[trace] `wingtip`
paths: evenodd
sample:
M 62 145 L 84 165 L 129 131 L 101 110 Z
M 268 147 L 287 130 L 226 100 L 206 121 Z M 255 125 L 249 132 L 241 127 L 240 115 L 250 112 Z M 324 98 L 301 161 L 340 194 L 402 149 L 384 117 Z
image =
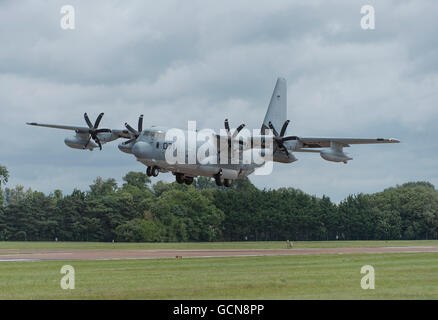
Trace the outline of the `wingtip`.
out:
M 400 143 L 400 141 L 398 139 L 392 138 L 387 139 L 383 138 L 377 138 L 377 141 L 381 142 L 392 143 Z

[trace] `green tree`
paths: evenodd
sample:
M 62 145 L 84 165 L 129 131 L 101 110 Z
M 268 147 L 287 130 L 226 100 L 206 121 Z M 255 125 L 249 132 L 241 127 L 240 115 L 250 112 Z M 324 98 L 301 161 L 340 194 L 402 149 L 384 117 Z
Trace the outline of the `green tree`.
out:
M 134 186 L 143 191 L 149 189 L 148 186 L 151 182 L 150 178 L 144 173 L 142 172 L 133 172 L 131 171 L 124 176 L 123 179 L 126 183 L 122 187 L 129 186 Z
M 164 232 L 165 234 L 164 228 L 157 220 L 141 219 L 137 218 L 120 225 L 116 229 L 117 238 L 119 241 L 136 242 L 158 242 L 163 240 Z
M 1 186 L 1 185 L 6 183 L 8 182 L 9 174 L 9 173 L 6 167 L 0 165 L 0 188 Z
M 7 183 L 9 177 L 9 173 L 6 167 L 0 165 L 0 208 L 2 208 L 3 207 L 4 199 L 2 187 L 2 183 L 3 184 Z M 2 214 L 1 210 L 0 212 L 0 216 Z M 1 219 L 0 222 L 1 224 Z
M 168 241 L 213 241 L 219 238 L 221 233 L 220 226 L 225 214 L 215 206 L 209 197 L 197 190 L 192 186 L 187 187 L 185 191 L 176 189 L 167 191 L 161 194 L 151 206 L 151 213 L 166 226 L 166 236 Z
M 111 178 L 104 180 L 100 177 L 97 177 L 92 185 L 90 185 L 90 190 L 89 195 L 92 197 L 96 197 L 103 196 L 115 193 L 118 187 L 115 179 Z

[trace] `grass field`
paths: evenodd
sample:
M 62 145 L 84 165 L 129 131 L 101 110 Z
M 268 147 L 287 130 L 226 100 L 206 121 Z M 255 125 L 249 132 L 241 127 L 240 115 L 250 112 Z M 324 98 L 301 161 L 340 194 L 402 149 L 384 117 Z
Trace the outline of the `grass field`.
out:
M 438 255 L 434 253 L 404 253 L 398 254 L 328 255 L 306 256 L 283 256 L 230 258 L 131 260 L 103 261 L 72 261 L 0 262 L 0 299 L 438 299 Z M 60 269 L 65 264 L 71 264 L 75 269 L 77 287 L 73 290 L 61 290 L 60 285 L 61 276 Z M 375 290 L 363 290 L 360 286 L 361 277 L 360 270 L 363 265 L 372 265 L 375 269 Z
M 438 299 L 438 253 L 383 253 L 377 254 L 325 254 L 319 255 L 209 258 L 132 260 L 92 261 L 46 261 L 24 262 L 0 262 L 0 299 Z M 180 243 L 136 244 L 122 243 L 4 242 L 0 242 L 0 249 L 185 249 L 270 249 L 285 248 L 285 242 Z M 336 241 L 331 242 L 296 242 L 293 247 L 302 248 L 411 246 L 425 246 L 438 245 L 437 241 Z M 61 290 L 60 285 L 61 275 L 60 270 L 64 264 L 70 264 L 75 268 L 76 278 L 76 290 Z M 372 265 L 375 269 L 375 290 L 363 290 L 360 285 L 361 277 L 360 270 L 363 265 Z
M 0 249 L 38 249 L 42 250 L 69 249 L 100 249 L 98 250 L 107 249 L 109 250 L 114 249 L 171 249 L 181 250 L 188 249 L 282 249 L 287 248 L 286 241 L 232 242 L 221 242 L 165 243 L 114 243 L 92 242 L 29 242 L 0 242 Z M 410 241 L 305 241 L 293 242 L 293 248 L 343 248 L 366 247 L 392 247 L 415 246 L 438 246 L 438 240 L 414 240 Z

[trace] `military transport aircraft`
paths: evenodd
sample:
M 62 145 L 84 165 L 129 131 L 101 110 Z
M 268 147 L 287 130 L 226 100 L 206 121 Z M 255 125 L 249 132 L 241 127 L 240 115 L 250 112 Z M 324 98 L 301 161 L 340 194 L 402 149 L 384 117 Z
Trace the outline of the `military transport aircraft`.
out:
M 287 117 L 287 93 L 286 80 L 278 77 L 259 135 L 259 144 L 255 143 L 255 137 L 239 137 L 245 125 L 240 125 L 237 129 L 231 130 L 227 118 L 225 122 L 225 134 L 212 134 L 212 139 L 207 140 L 209 150 L 205 154 L 208 161 L 197 159 L 193 161 L 176 161 L 170 162 L 167 156 L 171 146 L 175 147 L 175 138 L 170 139 L 168 134 L 171 129 L 163 127 L 153 126 L 143 129 L 143 114 L 139 117 L 137 130 L 125 122 L 125 129 L 120 130 L 116 129 L 98 128 L 104 113 L 99 114 L 94 124 L 90 120 L 86 112 L 84 116 L 87 127 L 34 123 L 26 123 L 30 125 L 69 130 L 75 131 L 75 136 L 65 138 L 65 144 L 71 148 L 92 150 L 97 147 L 102 148 L 102 144 L 121 138 L 129 139 L 118 146 L 121 151 L 134 155 L 138 161 L 147 166 L 146 172 L 148 176 L 156 176 L 161 172 L 172 172 L 175 176 L 178 183 L 192 184 L 194 177 L 203 176 L 214 178 L 217 185 L 230 187 L 233 180 L 247 176 L 265 164 L 253 161 L 247 162 L 242 161 L 244 153 L 257 150 L 263 158 L 270 154 L 270 160 L 283 163 L 291 163 L 297 160 L 293 154 L 295 152 L 312 152 L 319 153 L 322 158 L 327 161 L 347 163 L 351 158 L 343 152 L 343 148 L 355 144 L 398 143 L 396 139 L 321 138 L 286 136 L 286 132 L 289 121 Z M 223 154 L 229 160 L 236 150 L 238 151 L 237 161 L 221 161 Z M 204 145 L 206 141 L 195 141 L 195 152 Z M 187 159 L 190 147 L 188 144 L 183 144 L 185 157 Z M 181 131 L 186 139 L 191 134 L 190 130 Z

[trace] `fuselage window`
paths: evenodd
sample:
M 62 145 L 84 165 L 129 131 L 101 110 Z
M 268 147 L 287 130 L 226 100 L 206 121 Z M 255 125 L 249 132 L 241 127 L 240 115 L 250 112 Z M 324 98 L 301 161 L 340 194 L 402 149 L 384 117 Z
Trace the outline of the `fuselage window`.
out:
M 156 143 L 156 148 L 159 148 L 159 142 Z
M 169 144 L 165 142 L 164 144 L 163 142 L 163 149 L 167 149 L 168 145 Z

